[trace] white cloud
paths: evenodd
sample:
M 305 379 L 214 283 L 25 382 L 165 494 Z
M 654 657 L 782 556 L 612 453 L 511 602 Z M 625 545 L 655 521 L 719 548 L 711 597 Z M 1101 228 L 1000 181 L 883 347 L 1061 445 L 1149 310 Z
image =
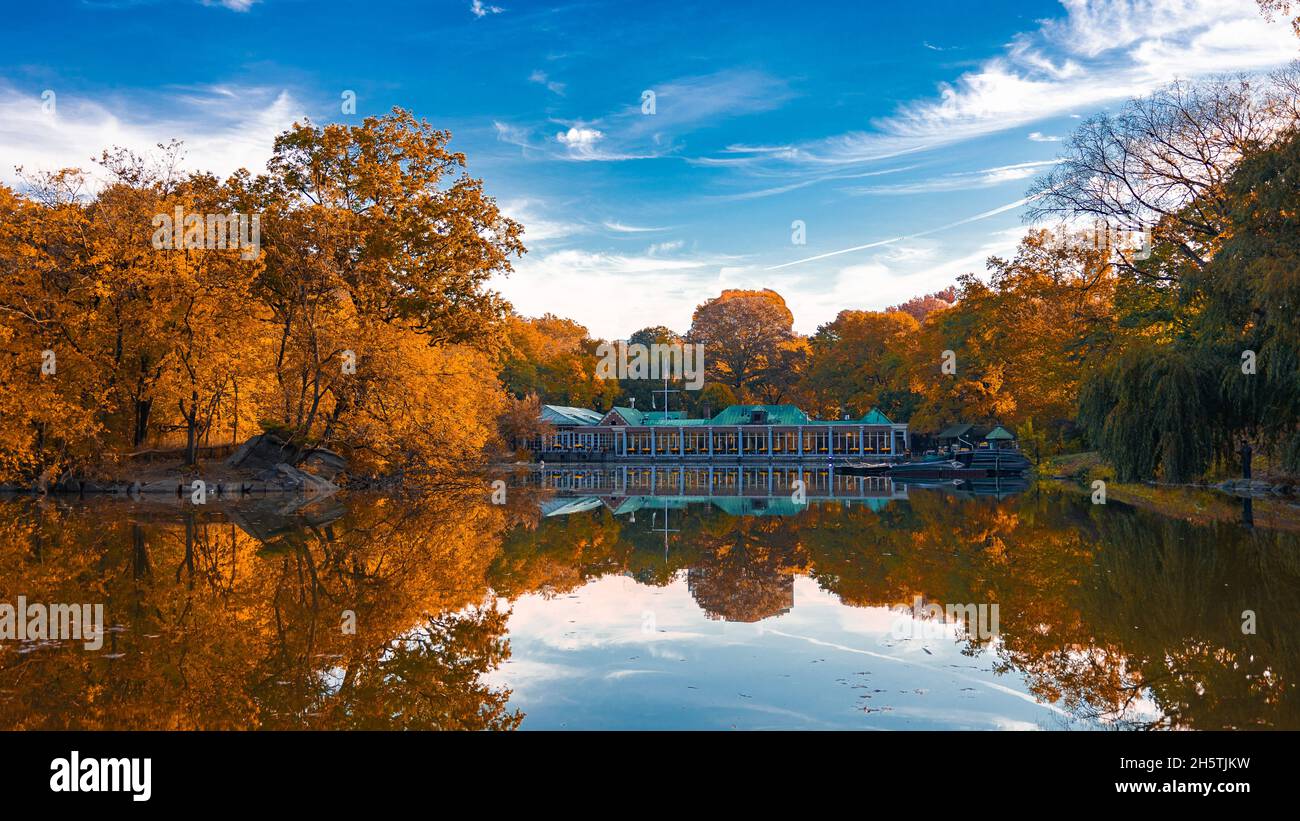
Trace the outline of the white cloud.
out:
M 534 70 L 529 77 L 529 82 L 545 86 L 549 91 L 563 97 L 565 88 L 565 84 L 550 79 L 546 72 L 539 70 Z
M 606 229 L 620 233 L 637 233 L 654 232 L 670 230 L 666 227 L 640 226 L 630 225 L 615 221 L 610 220 L 603 223 Z
M 505 11 L 504 8 L 492 5 L 486 5 L 480 0 L 473 0 L 470 9 L 472 14 L 477 18 L 481 19 L 490 14 L 499 14 Z
M 1044 22 L 1040 32 L 1043 39 L 1070 52 L 1089 57 L 1096 57 L 1106 52 L 1124 49 L 1141 42 L 1180 36 L 1190 29 L 1203 29 L 1222 22 L 1241 19 L 1247 11 L 1255 18 L 1259 17 L 1258 6 L 1251 0 L 1124 0 L 1060 0 L 1067 12 L 1066 18 Z
M 941 177 L 896 185 L 860 187 L 847 189 L 851 194 L 915 194 L 969 190 L 991 187 L 1011 182 L 1021 181 L 1040 174 L 1059 162 L 1058 160 L 1024 162 L 979 170 L 949 174 Z
M 569 222 L 556 219 L 551 216 L 541 216 L 555 214 L 558 210 L 553 204 L 529 198 L 518 198 L 503 201 L 498 205 L 502 214 L 519 222 L 525 227 L 524 242 L 531 250 L 536 248 L 536 244 L 559 239 L 564 239 L 587 232 L 588 226 L 580 222 Z
M 529 147 L 529 134 L 528 130 L 512 124 L 494 120 L 493 125 L 497 135 L 498 140 L 527 149 Z
M 1258 70 L 1280 65 L 1298 56 L 1295 37 L 1286 21 L 1270 23 L 1263 19 L 1254 0 L 1062 0 L 1068 17 L 1045 22 L 1037 31 L 1019 35 L 1005 53 L 941 86 L 939 99 L 912 103 L 878 124 L 885 133 L 920 140 L 950 140 L 979 135 L 1127 97 L 1147 93 L 1174 79 L 1214 72 Z
M 832 320 L 841 309 L 880 310 L 919 295 L 938 291 L 955 283 L 957 277 L 967 273 L 984 274 L 988 256 L 1011 257 L 1027 228 L 1016 227 L 994 232 L 972 250 L 937 260 L 934 247 L 887 246 L 867 260 L 827 271 L 810 272 L 801 279 L 809 287 L 779 288 L 796 318 L 796 330 L 802 333 L 812 333 L 818 325 Z
M 1057 136 L 1045 135 L 1043 133 L 1036 131 L 1028 133 L 1028 140 L 1036 142 L 1060 142 L 1061 138 Z
M 582 126 L 572 126 L 566 131 L 558 132 L 555 137 L 556 141 L 567 148 L 571 157 L 581 159 L 600 159 L 596 151 L 596 146 L 605 136 L 602 132 L 596 129 Z
M 586 326 L 593 335 L 611 339 L 623 337 L 648 323 L 647 317 L 654 317 L 656 322 L 684 331 L 689 325 L 694 306 L 721 291 L 723 269 L 737 264 L 738 257 L 705 254 L 665 257 L 570 249 L 529 255 L 516 264 L 514 274 L 493 280 L 492 287 L 500 291 L 523 315 L 540 315 L 547 312 L 564 314 Z M 619 299 L 610 300 L 608 286 L 618 288 Z
M 14 187 L 21 184 L 13 168 L 22 165 L 27 172 L 51 171 L 74 165 L 94 173 L 93 161 L 104 150 L 118 145 L 146 155 L 156 150 L 156 145 L 174 138 L 184 140 L 184 169 L 226 175 L 243 167 L 255 173 L 264 169 L 276 136 L 306 116 L 304 108 L 286 92 L 273 89 L 220 86 L 174 89 L 157 101 L 169 109 L 166 113 L 142 111 L 138 100 L 129 105 L 111 106 L 56 92 L 54 113 L 43 113 L 41 98 L 0 86 L 0 157 L 4 157 L 0 180 Z
M 653 243 L 647 249 L 647 254 L 651 256 L 657 256 L 662 254 L 680 250 L 684 247 L 684 243 L 681 239 L 659 243 Z
M 220 6 L 233 11 L 240 12 L 244 12 L 249 11 L 258 0 L 203 0 L 203 4 L 207 6 Z
M 778 270 L 859 251 L 894 245 L 901 242 L 937 234 L 954 228 L 990 218 L 1022 207 L 1029 202 L 1031 198 L 1023 198 L 947 224 L 905 235 L 881 239 L 850 247 L 827 252 L 768 267 L 763 270 L 769 271 Z
M 1288 20 L 1265 21 L 1253 0 L 1062 0 L 1067 16 L 1041 23 L 1037 29 L 1017 35 L 1003 53 L 939 86 L 938 96 L 905 103 L 891 116 L 873 121 L 873 128 L 796 144 L 781 154 L 728 155 L 713 159 L 717 163 L 787 174 L 787 191 L 829 167 L 867 164 L 1023 126 L 1055 116 L 1071 115 L 1152 91 L 1172 81 L 1225 72 L 1256 71 L 1279 67 L 1300 55 Z

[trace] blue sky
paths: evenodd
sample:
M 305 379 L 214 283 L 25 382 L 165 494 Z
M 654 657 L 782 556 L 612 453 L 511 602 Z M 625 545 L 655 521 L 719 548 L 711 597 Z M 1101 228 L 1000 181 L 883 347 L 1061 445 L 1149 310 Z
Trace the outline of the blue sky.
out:
M 0 181 L 20 185 L 13 168 L 89 167 L 89 158 L 111 144 L 143 149 L 174 137 L 186 140 L 188 167 L 221 173 L 264 166 L 274 136 L 298 118 L 355 123 L 399 105 L 453 132 L 453 142 L 506 211 L 526 224 L 529 253 L 497 287 L 525 314 L 556 313 L 578 319 L 596 335 L 615 338 L 652 323 L 686 330 L 694 305 L 728 287 L 772 287 L 787 297 L 800 331 L 810 332 L 844 308 L 881 308 L 948 285 L 962 272 L 981 272 L 988 254 L 1010 254 L 1023 228 L 1021 202 L 1030 178 L 1048 168 L 1079 119 L 1172 80 L 1228 71 L 1265 71 L 1300 55 L 1288 24 L 1263 22 L 1252 0 L 1098 0 L 895 3 L 707 3 L 454 1 L 364 4 L 305 0 L 54 0 L 8 6 L 0 70 Z M 356 92 L 356 114 L 342 114 L 342 94 Z M 654 114 L 642 113 L 645 91 L 654 91 Z M 793 242 L 795 220 L 804 224 L 805 245 Z M 54 113 L 41 108 L 45 91 L 54 91 Z

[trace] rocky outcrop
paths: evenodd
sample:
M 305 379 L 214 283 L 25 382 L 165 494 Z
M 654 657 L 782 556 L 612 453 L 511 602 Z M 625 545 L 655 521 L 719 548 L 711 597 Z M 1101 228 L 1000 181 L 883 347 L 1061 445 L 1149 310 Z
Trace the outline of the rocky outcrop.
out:
M 306 453 L 300 464 L 305 471 L 321 478 L 332 481 L 341 473 L 347 472 L 348 462 L 340 455 L 324 448 L 315 448 Z
M 281 462 L 254 475 L 255 479 L 282 490 L 318 494 L 334 493 L 338 488 L 330 481 L 312 474 L 286 463 Z
M 262 434 L 251 438 L 226 460 L 225 465 L 253 474 L 254 478 L 290 490 L 317 490 L 336 489 L 333 480 L 347 469 L 347 461 L 340 455 L 324 448 L 302 449 L 272 434 Z
M 260 434 L 247 440 L 229 457 L 224 461 L 227 466 L 254 473 L 269 470 L 281 463 L 296 463 L 301 455 L 299 448 L 271 434 Z

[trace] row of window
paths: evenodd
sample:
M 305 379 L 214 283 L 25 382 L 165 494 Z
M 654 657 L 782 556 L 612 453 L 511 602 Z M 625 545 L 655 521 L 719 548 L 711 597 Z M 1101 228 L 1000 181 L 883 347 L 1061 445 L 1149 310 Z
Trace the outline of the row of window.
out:
M 620 474 L 598 471 L 583 473 L 553 473 L 544 479 L 546 486 L 561 489 L 618 490 L 624 492 L 643 490 L 659 491 L 752 489 L 775 488 L 790 488 L 795 478 L 805 481 L 809 492 L 815 494 L 827 491 L 834 476 L 834 494 L 855 491 L 891 492 L 893 488 L 886 477 L 846 477 L 823 470 L 755 468 L 736 468 L 694 469 L 687 468 L 625 471 Z
M 851 453 L 890 453 L 890 433 L 886 431 L 868 431 L 861 435 L 856 430 L 832 431 L 804 431 L 801 452 L 798 431 L 772 431 L 770 438 L 766 431 L 725 432 L 715 431 L 713 435 L 713 454 L 738 454 L 742 451 L 748 454 L 768 453 L 777 454 L 802 453 L 806 454 Z M 626 436 L 627 454 L 701 454 L 709 452 L 709 431 L 678 432 L 666 430 L 662 432 L 629 432 Z
M 774 431 L 770 434 L 766 431 L 713 431 L 712 453 L 717 454 L 737 454 L 742 451 L 747 454 L 767 454 L 769 450 L 773 454 L 818 454 L 889 453 L 891 433 L 887 431 L 829 430 L 804 430 L 801 451 L 798 431 Z M 684 455 L 709 453 L 709 431 L 664 429 L 655 431 L 629 431 L 623 437 L 628 455 Z M 546 437 L 540 444 L 547 450 L 618 451 L 621 438 L 612 432 L 589 433 L 566 432 Z

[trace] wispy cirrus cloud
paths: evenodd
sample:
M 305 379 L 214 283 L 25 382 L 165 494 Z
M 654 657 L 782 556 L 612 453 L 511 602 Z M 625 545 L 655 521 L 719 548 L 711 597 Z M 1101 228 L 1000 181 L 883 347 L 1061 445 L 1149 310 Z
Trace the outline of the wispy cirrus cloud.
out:
M 888 185 L 845 188 L 846 193 L 857 194 L 884 194 L 897 195 L 970 190 L 1026 180 L 1046 171 L 1059 162 L 1058 160 L 1020 162 L 1018 163 L 965 172 L 958 172 L 935 178 L 895 185 Z
M 872 120 L 871 128 L 783 146 L 780 151 L 741 154 L 730 151 L 697 160 L 767 176 L 783 173 L 788 181 L 779 187 L 764 187 L 766 193 L 781 193 L 825 178 L 826 169 L 867 165 L 968 140 L 1146 94 L 1173 80 L 1226 72 L 1268 70 L 1300 56 L 1294 34 L 1286 21 L 1268 22 L 1260 14 L 1254 0 L 1062 0 L 1066 17 L 1042 22 L 1037 29 L 1017 35 L 1002 53 L 940 85 L 937 96 L 905 102 L 893 114 Z M 1055 141 L 1040 131 L 1033 131 L 1031 141 Z
M 785 80 L 754 70 L 727 70 L 707 75 L 680 78 L 644 89 L 653 94 L 653 114 L 645 110 L 640 96 L 604 115 L 582 120 L 553 120 L 565 128 L 550 131 L 541 124 L 525 125 L 500 121 L 495 123 L 498 139 L 521 147 L 527 156 L 539 156 L 555 159 L 590 161 L 615 161 L 653 158 L 671 155 L 679 150 L 678 138 L 699 128 L 716 125 L 722 120 L 775 109 L 792 95 Z
M 825 252 L 805 257 L 781 264 L 769 266 L 763 270 L 773 271 L 869 249 L 894 245 L 903 241 L 917 239 L 950 230 L 954 228 L 994 217 L 1001 214 L 1021 208 L 1030 202 L 1032 198 L 1022 198 L 1015 201 L 954 221 L 931 228 L 907 234 L 884 238 L 853 246 Z
M 524 242 L 531 250 L 539 244 L 551 243 L 558 240 L 565 240 L 590 232 L 591 228 L 587 223 L 577 220 L 566 220 L 559 216 L 560 208 L 554 203 L 545 200 L 523 197 L 501 201 L 498 206 L 502 214 L 519 222 L 525 227 Z
M 603 226 L 608 230 L 620 233 L 638 233 L 657 232 L 671 230 L 667 227 L 643 226 L 636 226 L 627 224 L 612 220 L 603 221 Z
M 1295 36 L 1286 23 L 1264 21 L 1254 0 L 1063 0 L 1066 18 L 1045 21 L 1036 31 L 1019 34 L 1003 54 L 941 86 L 939 98 L 906 104 L 896 114 L 877 123 L 886 134 L 919 139 L 957 139 L 976 136 L 1148 92 L 1176 78 L 1216 72 L 1261 70 L 1281 65 L 1297 56 Z
M 202 0 L 202 4 L 206 6 L 217 6 L 238 12 L 248 12 L 258 0 Z
M 827 182 L 860 179 L 903 173 L 920 168 L 921 164 L 912 164 L 882 169 L 848 173 L 833 173 L 807 177 L 783 184 L 760 189 L 750 189 L 733 194 L 710 195 L 709 199 L 738 201 L 773 196 Z
M 538 69 L 532 72 L 529 77 L 529 82 L 536 84 L 545 86 L 549 91 L 563 97 L 565 89 L 565 84 L 551 79 L 545 71 Z

